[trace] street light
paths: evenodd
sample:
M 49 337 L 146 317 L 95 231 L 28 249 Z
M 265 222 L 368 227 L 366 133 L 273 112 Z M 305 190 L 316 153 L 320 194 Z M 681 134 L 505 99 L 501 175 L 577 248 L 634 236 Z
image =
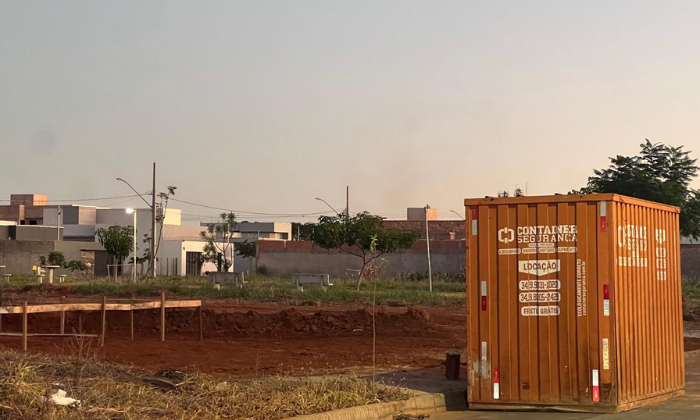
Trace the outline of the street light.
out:
M 465 218 L 459 213 L 453 210 L 450 210 L 450 211 L 458 216 L 463 220 L 465 220 Z
M 429 289 L 432 294 L 432 274 L 431 269 L 430 248 L 430 244 L 428 222 L 428 211 L 431 207 L 427 204 L 425 207 L 425 214 L 426 236 L 427 258 L 428 262 L 429 284 Z
M 332 210 L 338 215 L 340 215 L 340 213 L 336 210 L 326 201 L 322 199 L 317 197 L 316 200 L 320 201 L 324 203 Z
M 136 209 L 132 208 L 127 208 L 126 211 L 127 214 L 133 214 L 133 258 L 132 279 L 132 283 L 135 284 L 136 282 L 136 271 L 137 249 L 137 213 Z

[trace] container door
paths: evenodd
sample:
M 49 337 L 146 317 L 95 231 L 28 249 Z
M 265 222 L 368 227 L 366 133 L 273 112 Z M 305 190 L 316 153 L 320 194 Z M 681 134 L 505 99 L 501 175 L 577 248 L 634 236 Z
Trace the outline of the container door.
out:
M 600 402 L 598 286 L 598 246 L 608 247 L 607 239 L 601 235 L 598 203 L 594 202 L 571 203 L 516 204 L 473 207 L 470 213 L 468 263 L 468 293 L 469 402 L 551 405 L 586 405 Z M 610 262 L 601 262 L 607 268 Z

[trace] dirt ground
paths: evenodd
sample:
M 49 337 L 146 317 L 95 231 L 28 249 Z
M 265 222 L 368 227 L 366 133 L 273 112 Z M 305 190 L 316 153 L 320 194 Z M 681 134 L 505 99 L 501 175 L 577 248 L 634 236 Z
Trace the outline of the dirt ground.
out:
M 86 351 L 95 352 L 104 360 L 152 370 L 168 368 L 182 369 L 193 368 L 203 372 L 236 377 L 255 377 L 280 373 L 294 374 L 346 371 L 366 372 L 372 365 L 372 317 L 370 308 L 346 305 L 286 307 L 280 304 L 236 303 L 217 301 L 205 301 L 203 314 L 204 342 L 199 341 L 199 318 L 194 310 L 167 310 L 166 342 L 160 342 L 159 311 L 135 311 L 135 341 L 129 341 L 129 312 L 108 312 L 105 348 L 97 350 L 97 339 L 29 338 L 28 350 L 73 355 Z M 436 308 L 405 308 L 378 308 L 376 314 L 376 363 L 380 371 L 405 370 L 434 366 L 444 363 L 445 352 L 465 347 L 465 308 L 440 307 Z M 86 333 L 99 333 L 99 313 L 75 313 L 66 314 L 66 332 L 80 330 Z M 29 315 L 29 332 L 58 332 L 60 322 L 59 313 Z M 2 332 L 21 331 L 21 315 L 2 315 Z M 21 349 L 21 337 L 0 337 L 0 346 Z
M 683 317 L 684 323 L 685 345 L 685 351 L 700 350 L 700 305 L 695 301 L 685 300 L 683 303 Z
M 135 341 L 129 340 L 130 312 L 108 312 L 105 348 L 98 348 L 97 339 L 53 338 L 29 337 L 28 350 L 69 355 L 97 355 L 103 360 L 151 370 L 170 369 L 196 369 L 202 372 L 230 377 L 258 377 L 276 374 L 291 374 L 345 372 L 369 373 L 371 368 L 373 339 L 371 308 L 356 305 L 290 306 L 278 304 L 244 303 L 211 300 L 203 303 L 204 340 L 199 342 L 199 317 L 193 309 L 167 310 L 166 342 L 160 342 L 160 314 L 158 310 L 134 311 Z M 466 347 L 466 322 L 465 307 L 387 307 L 376 310 L 376 363 L 379 372 L 410 370 L 438 366 L 444 362 L 446 352 Z M 71 312 L 66 314 L 66 332 L 77 331 L 98 334 L 100 313 Z M 60 321 L 59 313 L 29 315 L 29 332 L 58 332 Z M 700 323 L 686 322 L 689 337 L 685 339 L 686 351 L 700 349 L 700 334 L 694 334 Z M 21 332 L 21 315 L 2 315 L 2 332 Z M 21 337 L 0 337 L 0 346 L 21 349 Z

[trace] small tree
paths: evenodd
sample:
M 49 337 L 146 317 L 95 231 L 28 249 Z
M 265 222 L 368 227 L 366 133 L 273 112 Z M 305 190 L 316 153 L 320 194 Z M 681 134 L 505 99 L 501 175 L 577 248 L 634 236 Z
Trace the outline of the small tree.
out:
M 203 248 L 203 261 L 217 264 L 217 270 L 227 272 L 233 264 L 232 255 L 233 244 L 232 240 L 235 228 L 237 224 L 235 214 L 231 212 L 220 214 L 220 219 L 217 223 L 209 224 L 205 232 L 201 232 L 201 236 L 206 242 Z
M 96 230 L 96 234 L 100 243 L 111 256 L 121 265 L 125 258 L 127 258 L 133 249 L 133 227 L 129 226 L 110 226 L 108 229 L 100 228 Z
M 66 268 L 72 272 L 79 271 L 82 277 L 83 272 L 88 268 L 86 264 L 81 261 L 76 260 L 72 260 L 66 264 L 65 267 Z
M 151 242 L 151 236 L 148 234 L 144 234 L 142 242 L 143 244 L 142 248 L 143 252 L 142 256 L 140 257 L 137 256 L 137 263 L 141 268 L 142 275 L 143 273 L 144 264 L 146 267 L 146 274 L 151 270 L 151 252 L 150 248 Z
M 160 224 L 160 226 L 156 235 L 155 259 L 157 259 L 159 250 L 160 243 L 162 236 L 164 225 L 165 218 L 167 214 L 168 205 L 170 197 L 175 195 L 176 186 L 167 186 L 167 193 L 161 191 L 158 195 L 160 202 L 156 205 L 156 209 L 154 210 L 156 214 L 156 222 Z M 148 271 L 152 271 L 152 267 L 150 265 L 150 249 L 148 250 L 149 266 Z
M 414 245 L 421 235 L 420 231 L 408 231 L 385 227 L 382 217 L 373 215 L 363 211 L 352 217 L 342 214 L 334 216 L 321 216 L 318 223 L 313 232 L 312 239 L 315 243 L 325 249 L 336 250 L 358 257 L 362 260 L 362 266 L 356 284 L 358 291 L 364 278 L 368 264 L 385 254 L 409 248 Z
M 235 249 L 236 253 L 240 256 L 249 260 L 250 263 L 250 267 L 252 267 L 252 259 L 257 256 L 257 243 L 253 241 L 247 241 L 237 243 Z
M 58 266 L 64 268 L 66 264 L 66 260 L 64 254 L 59 251 L 54 251 L 49 253 L 48 258 L 43 255 L 39 257 L 41 267 L 42 266 L 50 265 L 54 266 Z

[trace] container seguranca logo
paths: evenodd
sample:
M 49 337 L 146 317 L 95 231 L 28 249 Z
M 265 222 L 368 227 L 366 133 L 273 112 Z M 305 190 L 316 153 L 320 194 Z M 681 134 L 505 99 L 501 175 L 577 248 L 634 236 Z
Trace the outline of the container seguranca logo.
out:
M 498 231 L 498 238 L 499 242 L 508 243 L 512 243 L 515 239 L 515 231 L 512 229 L 507 228 L 503 228 Z
M 498 242 L 507 246 L 498 249 L 498 255 L 542 254 L 569 253 L 575 253 L 578 249 L 573 245 L 577 240 L 578 229 L 576 225 L 538 225 L 536 226 L 520 226 L 515 229 L 506 227 L 498 230 L 496 234 Z M 515 247 L 510 245 L 516 243 Z

